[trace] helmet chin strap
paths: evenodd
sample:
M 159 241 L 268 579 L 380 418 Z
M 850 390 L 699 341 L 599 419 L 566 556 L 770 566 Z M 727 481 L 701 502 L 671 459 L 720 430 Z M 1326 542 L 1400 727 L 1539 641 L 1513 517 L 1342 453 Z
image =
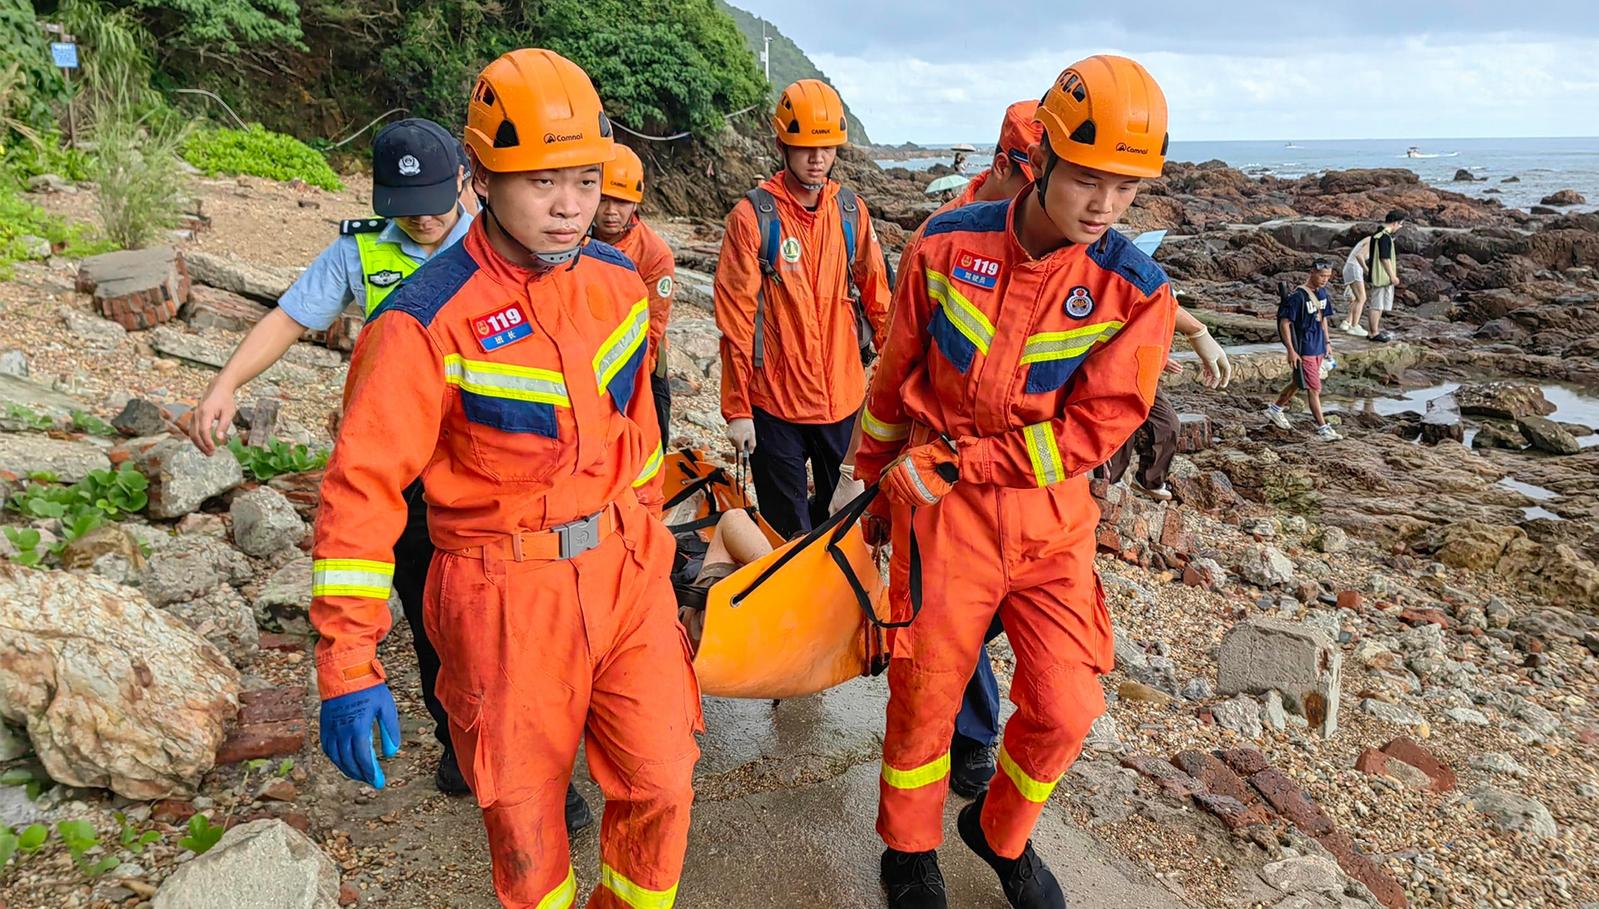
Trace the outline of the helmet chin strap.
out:
M 494 213 L 486 197 L 479 195 L 480 209 L 498 224 L 502 235 L 534 260 L 535 267 L 546 269 L 569 263 L 579 256 L 581 249 L 581 241 L 569 249 L 552 252 L 542 252 L 531 250 L 523 244 L 507 230 Z
M 1047 204 L 1046 199 L 1048 182 L 1059 159 L 1055 152 L 1046 145 L 1047 160 L 1042 171 L 1034 181 L 1035 193 L 1041 210 L 1047 211 Z
M 814 184 L 803 182 L 796 177 L 796 181 L 804 190 L 811 192 L 819 192 L 825 187 L 826 183 L 818 183 Z

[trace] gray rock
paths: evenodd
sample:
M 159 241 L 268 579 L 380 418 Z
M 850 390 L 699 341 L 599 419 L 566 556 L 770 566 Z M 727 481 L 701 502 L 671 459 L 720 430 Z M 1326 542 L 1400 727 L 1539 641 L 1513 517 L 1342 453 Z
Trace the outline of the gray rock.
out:
M 1125 746 L 1120 736 L 1119 725 L 1113 716 L 1107 712 L 1096 719 L 1092 725 L 1089 733 L 1085 740 L 1084 747 L 1090 751 L 1116 753 L 1124 750 Z
M 1239 528 L 1245 533 L 1266 540 L 1275 538 L 1277 529 L 1275 522 L 1269 518 L 1252 518 L 1244 520 Z
M 152 554 L 139 586 L 153 605 L 162 606 L 200 599 L 219 587 L 243 584 L 251 578 L 250 565 L 243 555 L 223 541 L 206 537 L 186 537 L 182 546 L 171 546 Z
M 1231 730 L 1251 740 L 1258 740 L 1263 734 L 1261 711 L 1259 703 L 1247 695 L 1238 695 L 1232 699 L 1214 705 L 1211 709 L 1213 718 L 1219 727 Z
M 1193 700 L 1207 700 L 1214 696 L 1213 687 L 1207 678 L 1194 678 L 1185 683 L 1182 688 L 1180 694 L 1184 699 Z
M 1426 411 L 1421 423 L 1421 441 L 1425 444 L 1434 444 L 1446 440 L 1461 442 L 1465 436 L 1460 409 L 1453 395 L 1447 394 L 1426 402 Z
M 1515 610 L 1498 597 L 1491 597 L 1484 606 L 1484 611 L 1490 627 L 1502 629 L 1509 627 L 1516 617 Z
M 222 494 L 242 483 L 244 478 L 242 468 L 230 450 L 224 447 L 207 457 L 187 439 L 168 439 L 153 446 L 140 457 L 139 466 L 150 481 L 148 513 L 151 517 L 169 519 L 178 518 L 197 510 L 205 500 Z
M 1265 865 L 1261 872 L 1263 879 L 1271 886 L 1286 893 L 1341 893 L 1344 888 L 1344 875 L 1336 863 L 1318 854 L 1291 857 Z
M 253 601 L 254 613 L 257 623 L 264 627 L 286 630 L 298 630 L 307 626 L 307 610 L 311 599 L 312 559 L 307 555 L 292 560 L 280 568 L 265 582 Z
M 297 277 L 297 271 L 293 269 L 267 266 L 241 261 L 230 257 L 191 249 L 185 251 L 185 261 L 193 282 L 225 290 L 269 304 L 275 304 Z
M 1482 772 L 1513 776 L 1517 778 L 1527 778 L 1531 772 L 1509 755 L 1501 752 L 1487 752 L 1474 755 L 1469 758 L 1468 763 L 1471 768 Z
M 1267 588 L 1289 585 L 1294 579 L 1294 565 L 1291 559 L 1274 547 L 1266 544 L 1254 544 L 1246 550 L 1239 568 L 1240 574 L 1245 580 L 1260 587 Z
M 52 255 L 53 249 L 49 240 L 35 235 L 25 234 L 16 238 L 15 243 L 20 252 L 25 258 L 39 260 L 47 259 Z
M 1286 727 L 1287 719 L 1281 694 L 1275 690 L 1267 691 L 1264 699 L 1263 718 L 1267 726 L 1276 731 L 1281 731 Z
M 1341 553 L 1346 551 L 1348 547 L 1348 535 L 1342 528 L 1335 526 L 1324 526 L 1319 531 L 1313 541 L 1313 546 L 1317 551 L 1325 553 Z
M 1453 392 L 1463 414 L 1507 420 L 1514 420 L 1526 416 L 1547 416 L 1555 411 L 1555 405 L 1548 401 L 1539 385 L 1531 382 L 1492 382 L 1488 383 L 1462 385 Z
M 9 827 L 18 832 L 32 823 L 44 823 L 50 820 L 49 814 L 34 801 L 27 798 L 25 786 L 0 786 L 0 826 Z
M 1365 697 L 1360 703 L 1359 708 L 1362 712 L 1388 723 L 1410 727 L 1417 727 L 1426 725 L 1425 717 L 1413 708 Z
M 60 311 L 60 317 L 68 333 L 82 341 L 87 348 L 102 350 L 108 350 L 117 348 L 127 336 L 126 330 L 116 322 L 71 307 L 63 307 Z
M 1575 437 L 1558 423 L 1541 416 L 1528 416 L 1517 419 L 1517 426 L 1531 443 L 1532 447 L 1550 453 L 1560 455 L 1568 455 L 1580 453 L 1581 447 Z
M 1547 807 L 1535 799 L 1484 785 L 1472 791 L 1468 796 L 1468 804 L 1489 817 L 1492 824 L 1498 829 L 1505 832 L 1520 831 L 1535 839 L 1554 838 L 1558 833 L 1555 822 Z
M 305 525 L 287 498 L 271 487 L 261 486 L 235 497 L 230 508 L 235 544 L 248 555 L 264 558 L 295 545 L 305 533 Z
M 1336 733 L 1342 653 L 1326 635 L 1306 625 L 1272 619 L 1258 619 L 1236 625 L 1224 636 L 1218 651 L 1218 692 L 1223 695 L 1242 693 L 1263 695 L 1272 690 L 1279 692 L 1286 706 L 1309 720 L 1312 727 L 1326 737 Z
M 140 398 L 133 398 L 126 403 L 119 414 L 111 422 L 112 426 L 126 435 L 137 437 L 158 435 L 166 430 L 166 419 L 162 408 L 153 402 Z
M 0 722 L 0 762 L 10 761 L 31 753 L 33 748 L 23 731 Z
M 248 662 L 258 653 L 260 632 L 250 605 L 230 586 L 218 586 L 199 599 L 166 607 L 167 612 L 178 617 L 220 650 L 237 666 Z
M 75 184 L 56 174 L 40 174 L 28 178 L 27 185 L 29 193 L 48 194 L 74 194 L 79 190 Z
M 337 866 L 310 839 L 279 819 L 269 819 L 244 824 L 229 830 L 211 850 L 178 868 L 162 885 L 153 900 L 153 909 L 214 909 L 223 905 L 235 909 L 338 909 L 339 881 Z
M 26 378 L 29 374 L 29 363 L 26 351 L 13 347 L 0 350 L 0 374 L 20 378 Z
M 10 472 L 24 477 L 33 472 L 47 471 L 56 475 L 65 483 L 75 483 L 85 478 L 91 471 L 111 468 L 109 459 L 101 448 L 88 442 L 59 439 L 33 433 L 0 433 L 0 472 Z
M 1486 726 L 1491 724 L 1488 718 L 1478 710 L 1464 707 L 1454 707 L 1445 711 L 1445 716 L 1453 722 L 1467 725 Z

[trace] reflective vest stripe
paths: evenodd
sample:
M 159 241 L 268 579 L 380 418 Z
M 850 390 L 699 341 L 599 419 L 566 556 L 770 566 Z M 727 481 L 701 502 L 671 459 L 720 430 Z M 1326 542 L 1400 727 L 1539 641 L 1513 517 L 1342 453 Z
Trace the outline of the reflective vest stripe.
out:
M 368 318 L 381 302 L 406 278 L 416 271 L 422 264 L 404 252 L 398 242 L 379 241 L 380 233 L 359 233 L 354 235 L 358 249 L 364 285 L 364 312 Z M 399 279 L 381 286 L 373 283 L 373 278 L 387 272 L 397 272 Z
M 484 396 L 571 407 L 563 374 L 553 371 L 486 361 L 467 360 L 458 354 L 447 354 L 444 362 L 446 382 L 470 392 Z
M 986 356 L 995 335 L 994 327 L 987 317 L 955 288 L 947 277 L 931 269 L 926 269 L 926 287 L 929 298 L 938 303 L 951 324 Z

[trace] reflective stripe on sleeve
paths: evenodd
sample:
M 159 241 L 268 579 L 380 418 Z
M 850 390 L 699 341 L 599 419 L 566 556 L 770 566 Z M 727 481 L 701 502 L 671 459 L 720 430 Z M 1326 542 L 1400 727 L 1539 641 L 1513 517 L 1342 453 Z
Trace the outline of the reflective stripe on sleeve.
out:
M 1110 320 L 1064 331 L 1040 333 L 1027 337 L 1020 363 L 1024 365 L 1040 362 L 1075 358 L 1085 353 L 1096 343 L 1108 342 L 1125 324 L 1118 320 Z
M 1067 479 L 1051 424 L 1047 421 L 1026 426 L 1024 431 L 1028 453 L 1037 485 L 1043 487 Z
M 395 565 L 391 563 L 354 559 L 326 559 L 313 561 L 312 597 L 335 596 L 360 597 L 387 600 L 390 595 Z
M 887 443 L 904 440 L 909 436 L 910 423 L 893 424 L 882 421 L 873 416 L 868 408 L 863 406 L 861 413 L 861 426 L 863 433 L 875 440 Z

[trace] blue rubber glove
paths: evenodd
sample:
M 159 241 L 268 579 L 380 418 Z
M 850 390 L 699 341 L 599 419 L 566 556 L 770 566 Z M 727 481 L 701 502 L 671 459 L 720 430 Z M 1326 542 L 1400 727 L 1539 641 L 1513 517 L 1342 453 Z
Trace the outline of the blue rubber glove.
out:
M 375 686 L 329 699 L 322 703 L 320 713 L 320 736 L 322 749 L 335 766 L 348 777 L 380 789 L 385 786 L 385 777 L 377 761 L 372 738 L 372 727 L 375 721 L 379 726 L 385 759 L 393 756 L 399 752 L 400 733 L 396 705 L 386 684 L 381 683 Z

